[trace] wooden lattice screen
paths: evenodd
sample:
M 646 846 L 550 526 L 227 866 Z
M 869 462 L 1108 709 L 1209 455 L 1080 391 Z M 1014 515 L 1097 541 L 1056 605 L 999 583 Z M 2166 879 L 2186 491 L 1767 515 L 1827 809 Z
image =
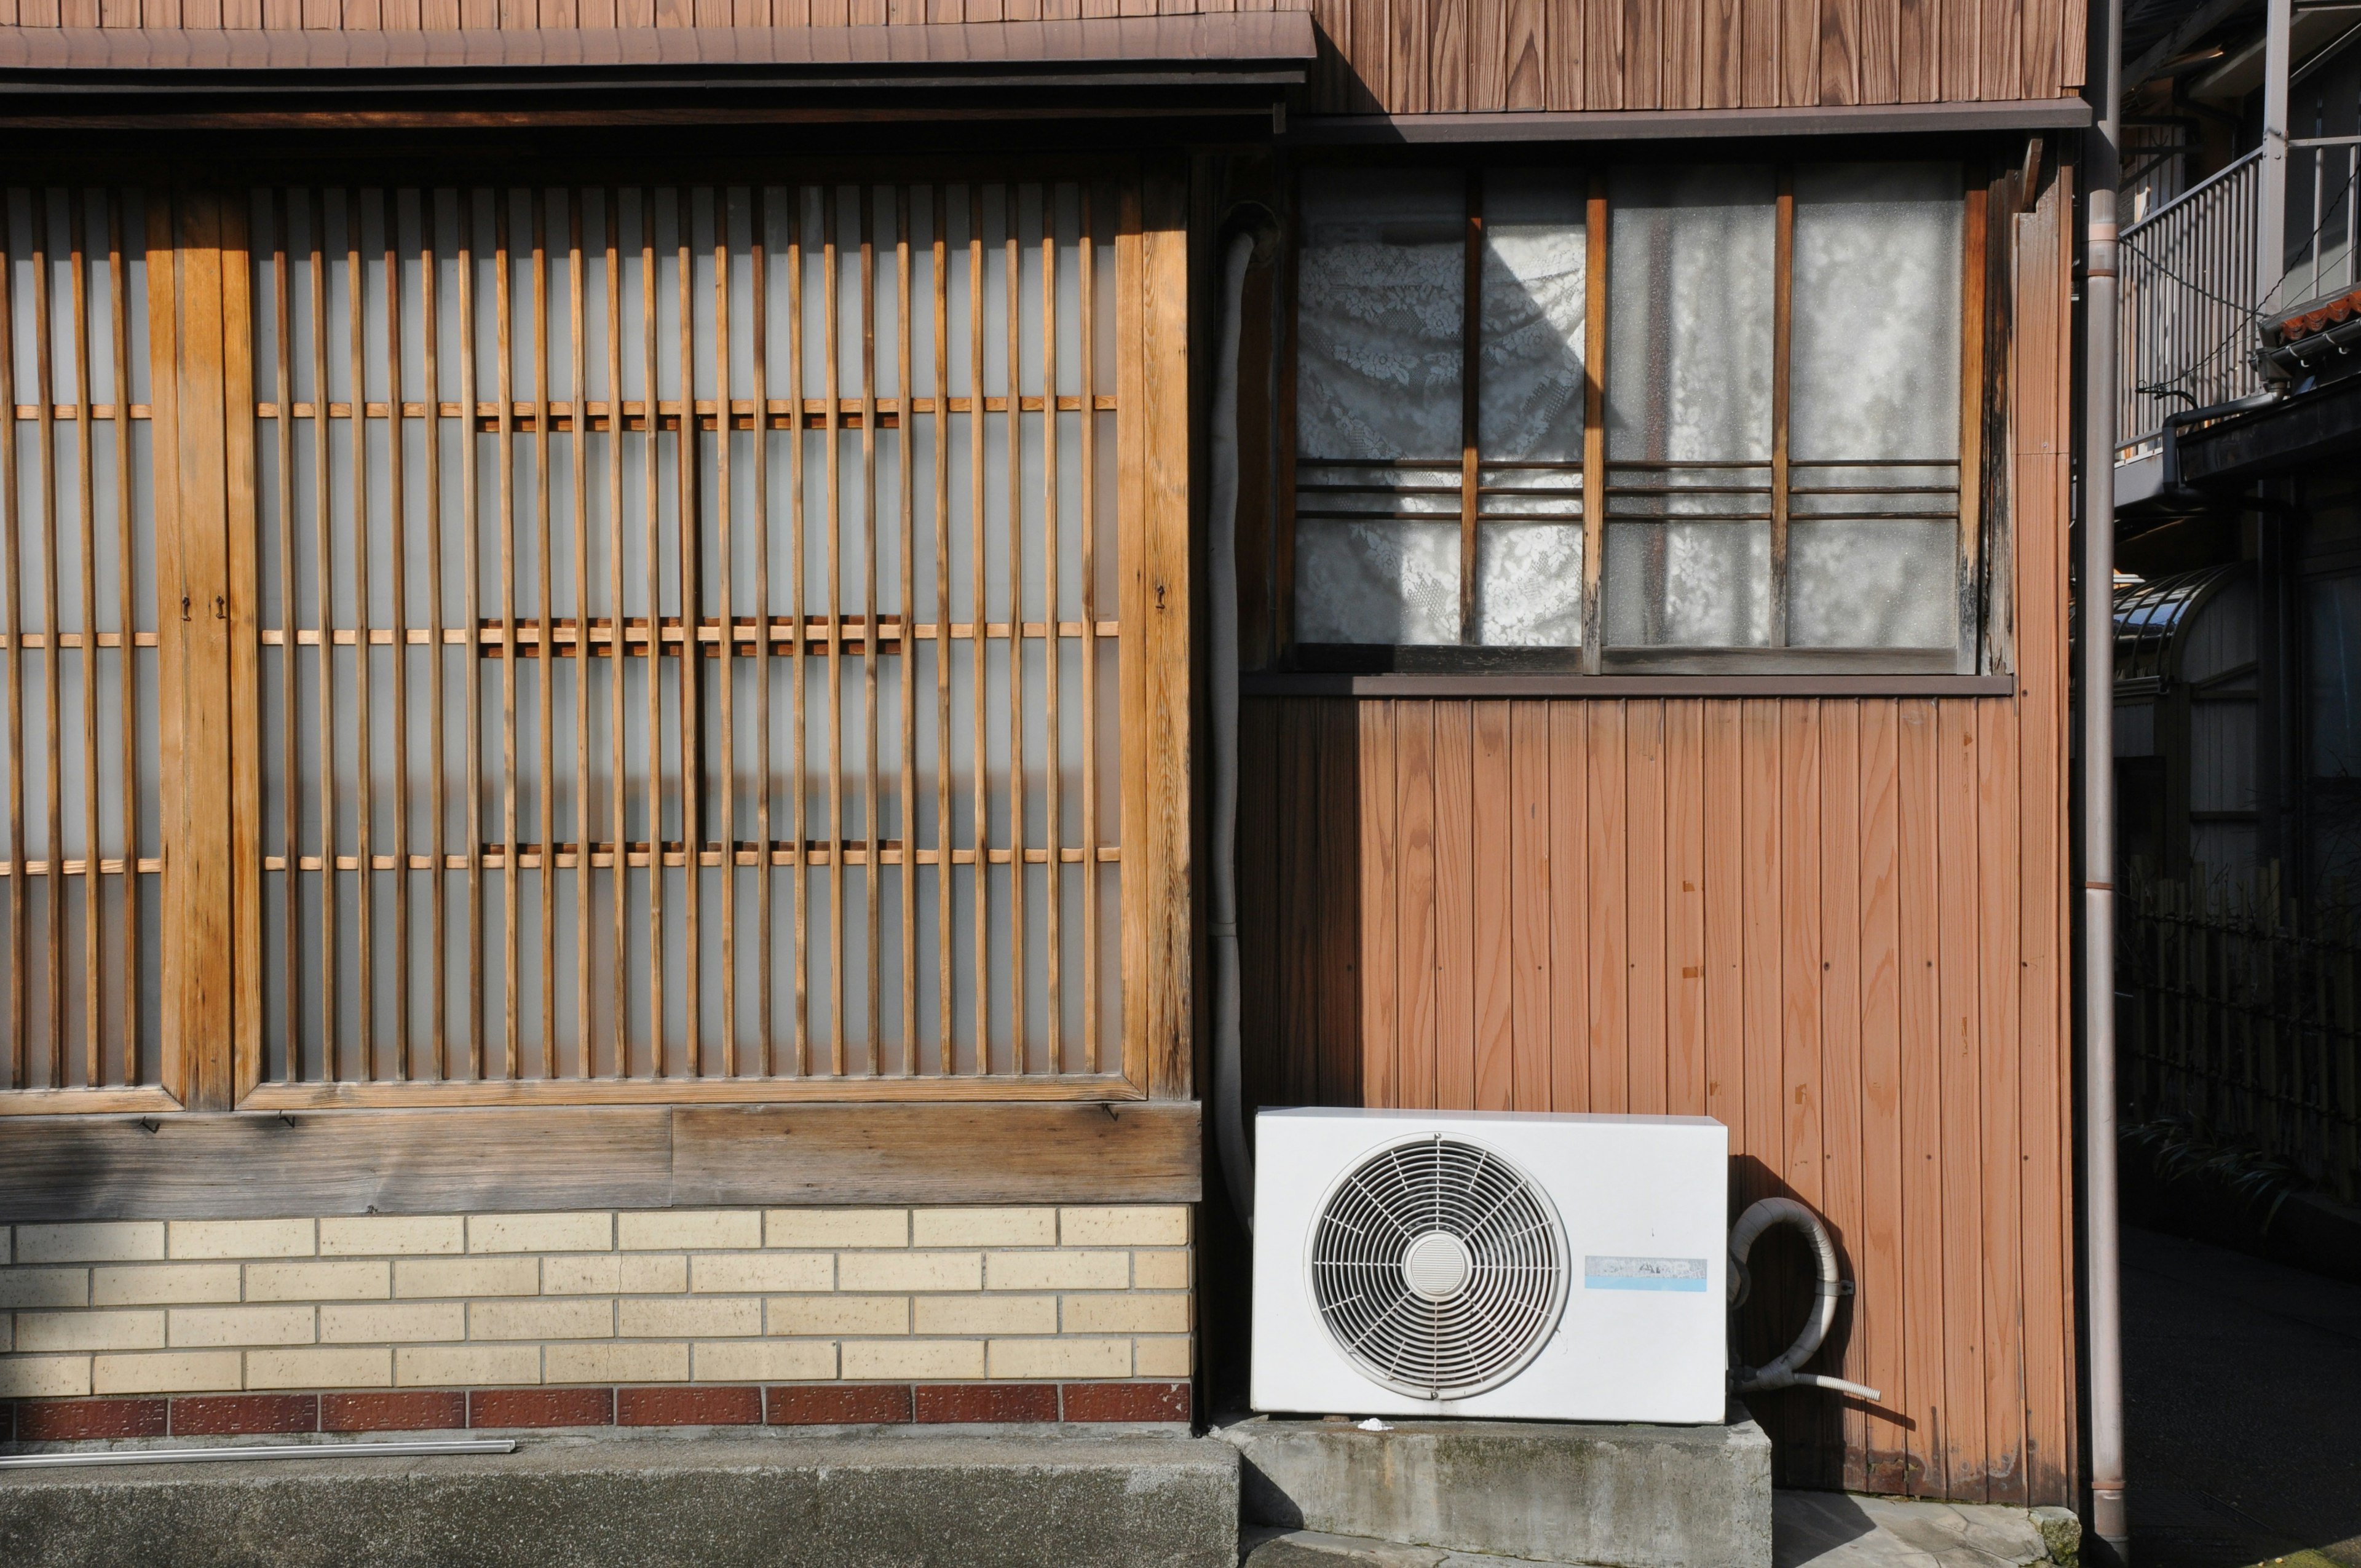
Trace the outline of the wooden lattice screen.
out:
M 782 170 L 602 185 L 459 188 L 357 181 L 145 192 L 14 191 L 5 214 L 6 590 L 5 1071 L 0 1111 L 683 1099 L 1091 1099 L 1186 1092 L 1187 621 L 1183 274 L 1175 185 L 1114 160 L 1055 168 L 972 167 L 923 182 Z

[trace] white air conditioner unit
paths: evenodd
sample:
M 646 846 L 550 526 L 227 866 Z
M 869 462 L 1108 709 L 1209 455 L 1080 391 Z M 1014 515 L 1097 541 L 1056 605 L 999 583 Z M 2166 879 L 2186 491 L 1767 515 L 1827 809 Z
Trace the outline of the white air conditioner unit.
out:
M 1307 1109 L 1263 1112 L 1257 1116 L 1252 1405 L 1268 1412 L 1433 1415 L 1566 1420 L 1705 1423 L 1725 1419 L 1728 1129 L 1711 1118 Z

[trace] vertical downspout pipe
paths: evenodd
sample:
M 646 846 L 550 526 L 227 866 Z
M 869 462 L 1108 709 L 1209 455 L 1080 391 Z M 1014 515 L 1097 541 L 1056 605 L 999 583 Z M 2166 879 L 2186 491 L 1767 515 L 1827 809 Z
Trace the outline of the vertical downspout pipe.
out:
M 1240 478 L 1238 392 L 1241 318 L 1246 273 L 1257 249 L 1257 216 L 1268 226 L 1268 214 L 1255 207 L 1231 235 L 1223 251 L 1221 304 L 1210 426 L 1208 577 L 1213 769 L 1212 839 L 1209 872 L 1213 970 L 1214 1132 L 1216 1152 L 1228 1196 L 1243 1228 L 1252 1234 L 1254 1180 L 1243 1113 L 1240 972 L 1235 856 L 1238 787 L 1239 626 L 1235 544 Z
M 2119 1563 L 2129 1560 L 2125 1493 L 2115 1072 L 2113 717 L 2115 448 L 2118 392 L 2117 189 L 2120 176 L 2122 0 L 2099 0 L 2089 53 L 2098 111 L 2084 159 L 2087 190 L 2085 406 L 2080 585 L 2080 697 L 2082 823 L 2085 1302 L 2089 1362 L 2090 1532 L 2103 1540 Z

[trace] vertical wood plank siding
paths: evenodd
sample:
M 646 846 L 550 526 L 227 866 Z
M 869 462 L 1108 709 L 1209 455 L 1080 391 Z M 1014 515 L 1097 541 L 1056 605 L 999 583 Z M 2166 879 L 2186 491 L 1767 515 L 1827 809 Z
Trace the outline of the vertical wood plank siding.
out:
M 2070 94 L 2083 80 L 2081 16 L 2059 0 L 732 0 L 731 5 L 680 0 L 349 0 L 340 8 L 296 0 L 111 0 L 104 7 L 49 0 L 0 0 L 0 27 L 142 27 L 153 28 L 532 29 L 946 24 L 1310 9 L 1322 37 L 1323 61 L 1311 72 L 1309 112 L 1319 114 L 1760 107 L 2048 98 Z
M 1777 1442 L 1780 1481 L 2018 1504 L 2070 1501 L 2074 1461 L 2064 741 L 2067 313 L 2062 185 L 2018 224 L 2010 390 L 2019 692 L 2015 697 L 1612 700 L 1264 698 L 1247 702 L 1242 733 L 1241 914 L 1249 1092 L 1257 1102 L 1713 1114 L 1732 1129 L 1732 1206 L 1786 1193 L 1827 1214 L 1857 1290 L 1817 1365 L 1883 1390 L 1877 1407 L 1796 1389 L 1752 1401 Z M 1745 1318 L 1741 1354 L 1756 1365 L 1785 1346 L 1806 1310 L 1801 1258 L 1770 1248 Z

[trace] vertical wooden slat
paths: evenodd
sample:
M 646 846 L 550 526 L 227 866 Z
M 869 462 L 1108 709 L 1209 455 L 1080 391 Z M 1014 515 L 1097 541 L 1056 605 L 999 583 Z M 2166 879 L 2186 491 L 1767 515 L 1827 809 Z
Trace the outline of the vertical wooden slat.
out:
M 1359 729 L 1353 698 L 1331 696 L 1311 704 L 1315 727 L 1308 738 L 1317 748 L 1318 876 L 1316 910 L 1318 1016 L 1316 1086 L 1317 1103 L 1334 1105 L 1363 1103 L 1359 1032 L 1360 993 L 1355 967 L 1353 929 L 1360 900 L 1357 756 Z
M 479 1080 L 485 1075 L 482 877 L 483 857 L 481 723 L 482 696 L 480 585 L 482 575 L 479 491 L 478 326 L 475 293 L 476 217 L 473 191 L 464 187 L 455 191 L 461 393 L 461 525 L 467 540 L 463 561 L 463 613 L 465 647 L 460 664 L 465 682 L 466 885 L 468 966 L 468 1015 L 469 1076 Z
M 1438 869 L 1435 715 L 1440 704 L 1420 701 L 1397 704 L 1397 773 L 1400 871 L 1398 954 L 1400 980 L 1400 1104 L 1416 1109 L 1438 1106 L 1437 1051 L 1441 1029 L 1438 997 Z
M 1704 1003 L 1707 1024 L 1705 1067 L 1705 1112 L 1733 1130 L 1733 1147 L 1744 1130 L 1745 943 L 1741 843 L 1743 787 L 1746 776 L 1740 702 L 1715 698 L 1703 704 L 1704 791 L 1709 806 L 1703 822 Z
M 694 294 L 694 189 L 684 182 L 675 190 L 675 327 L 679 370 L 679 418 L 675 464 L 676 525 L 680 577 L 678 589 L 682 640 L 678 673 L 680 796 L 684 854 L 684 955 L 682 1000 L 687 1073 L 692 1079 L 705 1074 L 702 1021 L 701 868 L 705 843 L 703 812 L 705 786 L 700 716 L 702 584 L 700 571 L 701 517 L 697 489 L 700 444 L 696 380 Z
M 14 338 L 16 258 L 12 253 L 13 223 L 0 223 L 0 406 L 7 414 L 6 440 L 0 442 L 0 593 L 5 593 L 5 605 L 0 605 L 0 668 L 6 679 L 6 740 L 11 764 L 6 767 L 9 854 L 20 860 L 27 858 L 24 823 L 24 769 L 12 760 L 25 757 L 22 707 L 23 677 L 20 499 L 15 345 Z M 27 876 L 8 878 L 8 1034 L 11 1088 L 31 1087 L 27 997 Z
M 642 497 L 648 663 L 646 739 L 647 771 L 643 795 L 649 833 L 649 996 L 652 1074 L 660 1079 L 667 1074 L 667 1056 L 664 973 L 666 939 L 664 908 L 666 863 L 664 785 L 662 542 L 659 462 L 663 420 L 659 377 L 657 298 L 659 280 L 655 248 L 658 208 L 656 188 L 648 185 L 640 192 L 642 373 L 645 433 Z M 686 608 L 682 619 L 685 660 L 693 626 Z M 693 860 L 693 845 L 683 846 Z
M 1600 915 L 1592 924 L 1588 953 L 1587 1110 L 1609 1114 L 1629 1112 L 1629 930 L 1615 912 L 1621 910 L 1627 874 L 1629 803 L 1625 775 L 1626 704 L 1619 700 L 1584 704 L 1587 730 L 1585 762 L 1587 772 L 1587 854 L 1589 905 Z
M 214 852 L 222 855 L 222 927 L 216 965 L 229 981 L 204 1058 L 204 1090 L 197 1102 L 227 1109 L 258 1071 L 262 1014 L 262 917 L 261 769 L 259 749 L 238 739 L 256 736 L 259 728 L 259 582 L 251 213 L 247 201 L 225 196 L 222 201 L 222 552 L 214 621 L 219 674 L 209 684 L 222 759 L 216 769 L 225 795 L 218 808 Z
M 877 648 L 880 637 L 875 425 L 877 422 L 875 319 L 874 186 L 866 181 L 859 187 L 859 306 L 861 314 L 862 602 L 865 620 L 862 642 L 863 798 L 864 857 L 862 873 L 865 995 L 863 1026 L 868 1038 L 868 1070 L 874 1076 L 882 1068 L 880 902 L 884 886 L 881 861 Z M 840 599 L 837 619 L 842 620 Z
M 1862 0 L 1820 0 L 1818 49 L 1818 102 L 1826 106 L 1861 103 L 1858 53 L 1861 40 Z
M 719 599 L 719 634 L 717 643 L 719 738 L 721 754 L 719 804 L 720 822 L 722 1076 L 738 1076 L 737 997 L 739 987 L 735 920 L 738 885 L 737 777 L 735 737 L 735 615 L 731 447 L 735 426 L 730 373 L 732 348 L 730 314 L 729 186 L 717 184 L 712 191 L 716 463 L 714 490 L 716 504 L 716 589 Z M 763 409 L 756 403 L 754 427 L 759 444 L 763 422 Z M 766 843 L 757 864 L 768 860 Z
M 900 765 L 896 804 L 897 830 L 901 845 L 897 883 L 900 906 L 902 1070 L 906 1077 L 919 1071 L 917 978 L 918 964 L 917 916 L 918 850 L 916 758 L 917 741 L 915 695 L 917 637 L 915 495 L 916 389 L 913 376 L 913 263 L 911 234 L 916 189 L 896 184 L 894 188 L 895 236 L 895 343 L 898 399 L 895 470 L 899 534 L 897 559 L 900 618 L 896 656 Z M 939 626 L 937 650 L 944 646 Z
M 1820 704 L 1820 762 L 1818 802 L 1820 945 L 1825 980 L 1818 1047 L 1822 1166 L 1819 1203 L 1857 1289 L 1853 1299 L 1839 1302 L 1839 1317 L 1831 1337 L 1842 1345 L 1841 1357 L 1829 1363 L 1839 1375 L 1879 1387 L 1869 1376 L 1867 1342 L 1872 1315 L 1863 1310 L 1864 1190 L 1862 929 L 1861 913 L 1863 852 L 1861 808 L 1861 717 L 1864 702 L 1831 700 Z M 1861 1400 L 1846 1400 L 1839 1416 L 1823 1423 L 1842 1444 L 1842 1463 L 1823 1467 L 1822 1481 L 1856 1491 L 1867 1489 L 1868 1412 Z
M 1512 967 L 1514 869 L 1511 820 L 1504 806 L 1510 801 L 1513 780 L 1510 705 L 1499 700 L 1468 703 L 1471 735 L 1469 786 L 1469 979 L 1471 989 L 1469 1061 L 1470 1104 L 1480 1110 L 1510 1110 L 1514 1103 L 1514 974 Z
M 1550 936 L 1555 960 L 1549 978 L 1550 1031 L 1550 1110 L 1564 1112 L 1588 1110 L 1589 968 L 1574 956 L 1588 950 L 1592 923 L 1588 863 L 1587 704 L 1560 701 L 1548 704 L 1549 771 L 1554 796 L 1550 824 Z
M 410 566 L 405 531 L 405 428 L 398 192 L 389 185 L 380 191 L 388 392 L 389 589 L 392 641 L 390 650 L 391 747 L 395 778 L 396 808 L 393 828 L 397 1080 L 406 1081 L 412 1077 L 410 966 L 412 960 L 410 906 L 412 781 L 408 740 L 408 697 L 409 628 L 406 587 Z
M 1629 935 L 1627 1078 L 1630 1111 L 1655 1115 L 1664 1111 L 1667 1025 L 1666 814 L 1664 737 L 1666 703 L 1635 700 L 1626 704 L 1627 726 L 1624 761 L 1626 864 L 1620 907 Z
M 1082 902 L 1084 969 L 1082 1011 L 1084 1036 L 1083 1071 L 1099 1071 L 1100 1025 L 1100 845 L 1099 798 L 1097 534 L 1096 277 L 1098 263 L 1092 181 L 1080 183 L 1078 303 L 1080 384 L 1079 565 L 1082 620 Z
M 1737 0 L 1742 50 L 1736 65 L 1740 106 L 1754 108 L 1773 106 L 1778 103 L 1781 83 L 1780 48 L 1783 0 Z
M 791 709 L 790 768 L 793 890 L 794 1032 L 795 1071 L 800 1076 L 810 1071 L 808 902 L 809 858 L 805 779 L 807 739 L 805 603 L 806 583 L 806 463 L 804 361 L 807 345 L 804 292 L 804 188 L 791 184 L 785 191 L 789 221 L 788 312 L 789 315 L 788 400 L 791 431 L 789 550 L 792 570 L 789 609 Z
M 1510 1110 L 1546 1113 L 1551 1107 L 1551 1030 L 1549 984 L 1551 964 L 1552 830 L 1555 804 L 1553 798 L 1548 703 L 1520 701 L 1509 705 L 1510 780 L 1506 797 L 1510 911 L 1507 947 L 1512 1047 Z
M 1720 800 L 1708 801 L 1706 780 L 1705 711 L 1703 703 L 1666 703 L 1664 727 L 1664 830 L 1666 1040 L 1665 1111 L 1681 1115 L 1709 1115 L 1708 1025 L 1706 938 L 1706 817 L 1721 806 Z
M 987 618 L 985 553 L 985 439 L 983 190 L 981 181 L 970 184 L 969 274 L 970 384 L 970 455 L 972 708 L 972 729 L 973 916 L 976 1072 L 990 1072 L 989 853 L 988 784 L 986 764 Z
M 1358 769 L 1360 916 L 1357 948 L 1360 967 L 1360 1076 L 1363 1104 L 1392 1108 L 1402 1103 L 1398 1041 L 1400 985 L 1398 970 L 1399 849 L 1395 752 L 1395 703 L 1380 699 L 1356 703 L 1359 734 Z
M 1005 444 L 1008 623 L 1010 945 L 1009 986 L 1013 1070 L 1022 1075 L 1030 1069 L 1030 1042 L 1027 1037 L 1027 787 L 1024 684 L 1025 631 L 1021 439 L 1021 252 L 1018 184 L 1014 180 L 1004 185 Z
M 450 1079 L 447 991 L 447 855 L 445 697 L 448 659 L 445 629 L 445 543 L 443 531 L 441 382 L 439 371 L 438 257 L 434 222 L 437 192 L 426 186 L 418 192 L 421 342 L 424 423 L 423 471 L 427 538 L 429 674 L 428 701 L 432 872 L 426 883 L 430 896 L 432 1046 L 436 1078 Z M 472 681 L 476 657 L 473 627 L 463 664 Z M 291 396 L 284 374 L 280 378 L 281 399 Z M 463 421 L 463 430 L 472 430 L 472 414 Z M 291 647 L 285 650 L 291 672 Z
M 97 543 L 92 404 L 88 280 L 87 192 L 69 188 L 69 245 L 75 412 L 75 456 L 79 543 L 78 578 L 82 642 L 77 662 L 82 690 L 81 740 L 82 787 L 80 806 L 84 845 L 82 891 L 83 1084 L 95 1089 L 106 1081 L 102 1056 L 101 947 L 103 885 L 98 811 L 97 611 L 95 556 Z M 118 390 L 116 401 L 122 429 L 128 430 L 128 395 Z M 126 850 L 126 881 L 136 875 L 136 850 Z M 8 411 L 7 436 L 14 437 L 14 409 Z M 52 637 L 51 660 L 60 652 Z
M 1980 1084 L 1982 1074 L 1977 916 L 1982 848 L 1977 840 L 1976 779 L 1979 764 L 1975 706 L 1970 702 L 1938 704 L 1938 952 L 1939 1025 L 1930 1067 L 1939 1073 L 1939 1100 L 1947 1157 L 1937 1163 L 1943 1172 L 1941 1217 L 1945 1377 L 1949 1407 L 1941 1430 L 1948 1496 L 1981 1502 L 1986 1495 L 1985 1450 L 1986 1344 L 1982 1321 L 1982 1231 L 1979 1174 L 1983 1148 Z
M 1817 104 L 1819 96 L 1820 32 L 1821 0 L 1782 0 L 1781 14 L 1779 104 L 1792 107 Z
M 750 187 L 750 315 L 752 400 L 753 405 L 752 488 L 755 506 L 756 750 L 757 916 L 757 998 L 761 1072 L 765 1078 L 776 1074 L 773 973 L 774 850 L 772 816 L 773 777 L 772 729 L 774 611 L 770 569 L 772 536 L 768 456 L 771 431 L 769 407 L 769 268 L 767 186 L 758 180 Z M 791 440 L 801 441 L 801 410 L 789 413 Z
M 1941 1495 L 1947 1480 L 1939 1457 L 1950 1412 L 1945 1389 L 1945 1331 L 1939 1304 L 1943 1298 L 1941 1166 L 1945 1150 L 1937 1051 L 1925 1044 L 1939 1040 L 1941 1028 L 1936 970 L 1938 748 L 1934 703 L 1925 699 L 1905 699 L 1897 713 L 1896 914 L 1900 1030 L 1894 1052 L 1899 1084 L 1902 1266 L 1905 1304 L 1919 1304 L 1902 1315 L 1904 1368 L 1916 1430 L 1910 1432 L 1903 1484 L 1909 1493 Z
M 321 982 L 323 1079 L 335 1083 L 341 1077 L 338 920 L 339 894 L 334 652 L 335 626 L 330 446 L 326 240 L 326 188 L 313 187 L 307 202 L 310 266 L 313 461 L 313 505 L 314 530 L 316 614 L 318 628 L 320 856 L 321 863 Z
M 1980 1451 L 1991 1501 L 2025 1506 L 2030 1501 L 2025 1364 L 2022 1155 L 2020 1057 L 2004 1039 L 2018 1016 L 2021 977 L 2017 920 L 2021 854 L 2015 703 L 1982 699 L 1971 705 L 1977 725 L 1977 799 L 1979 1009 L 1984 1048 L 1976 1080 L 1981 1111 L 1982 1343 L 1985 1378 L 1985 1441 Z
M 1763 1152 L 1790 1192 L 1817 1212 L 1824 1212 L 1826 1195 L 1821 1166 L 1823 1100 L 1821 1045 L 1827 956 L 1822 921 L 1823 846 L 1820 836 L 1822 795 L 1826 783 L 1820 747 L 1820 703 L 1793 698 L 1779 705 L 1778 822 L 1780 858 L 1777 894 L 1784 912 L 1779 956 L 1780 1026 L 1778 1053 L 1783 1078 L 1779 1142 Z M 1789 1473 L 1791 1479 L 1828 1484 L 1822 1467 L 1828 1451 L 1815 1422 L 1831 1402 L 1808 1397 L 1791 1398 Z M 1798 1279 L 1798 1294 L 1810 1288 Z
M 949 263 L 949 203 L 947 187 L 939 179 L 932 183 L 931 269 L 935 457 L 933 481 L 935 579 L 936 779 L 936 967 L 938 973 L 939 1070 L 947 1077 L 956 1070 L 954 1037 L 955 960 L 953 950 L 954 824 L 951 798 L 952 773 L 950 479 Z M 906 462 L 909 437 L 904 439 Z
M 175 286 L 179 336 L 162 363 L 173 386 L 174 430 L 155 432 L 159 453 L 175 455 L 171 554 L 161 546 L 166 505 L 159 484 L 159 584 L 177 581 L 186 619 L 179 623 L 177 668 L 166 673 L 181 710 L 171 783 L 165 807 L 172 848 L 171 905 L 159 923 L 173 937 L 179 958 L 167 970 L 169 1027 L 185 1044 L 167 1058 L 190 1109 L 227 1110 L 232 1101 L 236 1027 L 236 853 L 233 771 L 229 532 L 245 520 L 237 488 L 251 484 L 247 463 L 230 450 L 247 429 L 227 404 L 252 393 L 239 335 L 250 329 L 236 269 L 244 264 L 243 218 L 211 192 L 178 192 L 180 220 Z
M 495 322 L 499 499 L 500 696 L 502 747 L 503 994 L 504 1076 L 513 1082 L 520 1075 L 520 901 L 518 767 L 515 466 L 512 318 L 512 261 L 509 232 L 512 192 L 498 187 L 493 191 L 495 280 Z
M 1784 1133 L 1784 1066 L 1778 1044 L 1782 1039 L 1784 928 L 1780 905 L 1782 889 L 1780 705 L 1774 701 L 1746 701 L 1740 709 L 1741 795 L 1737 848 L 1743 951 L 1742 1016 L 1743 1063 L 1739 1107 L 1743 1135 L 1736 1146 L 1755 1157 L 1752 1175 L 1741 1178 L 1741 1202 L 1771 1195 L 1771 1179 L 1776 1175 Z
M 374 736 L 370 700 L 373 685 L 369 560 L 371 553 L 367 462 L 366 296 L 361 190 L 356 186 L 346 192 L 349 437 L 351 456 L 355 675 L 352 697 L 356 732 L 355 804 L 357 830 L 356 921 L 359 1003 L 357 1038 L 362 1082 L 373 1082 L 378 1076 L 374 959 Z
M 1476 768 L 1473 703 L 1457 700 L 1438 702 L 1434 718 L 1434 916 L 1436 981 L 1435 1104 L 1438 1109 L 1470 1109 L 1476 1102 Z
M 1589 175 L 1586 211 L 1586 292 L 1584 366 L 1584 438 L 1581 506 L 1584 530 L 1582 638 L 1584 670 L 1595 674 L 1602 667 L 1604 634 L 1602 584 L 1608 480 L 1604 394 L 1608 338 L 1607 309 L 1609 225 L 1607 175 L 1596 170 Z
M 107 192 L 111 344 L 116 405 L 114 447 L 116 505 L 117 620 L 121 635 L 119 718 L 121 834 L 125 861 L 123 918 L 123 1083 L 136 1086 L 146 1082 L 141 1058 L 141 1009 L 140 828 L 137 781 L 139 774 L 138 677 L 135 663 L 135 537 L 131 418 L 130 300 L 123 221 L 127 193 L 118 189 Z M 0 313 L 7 309 L 7 289 L 0 284 Z M 5 243 L 0 243 L 0 267 L 5 267 Z M 0 338 L 0 355 L 9 352 L 4 337 Z M 7 399 L 0 397 L 0 406 L 14 410 Z
M 1770 565 L 1771 583 L 1770 644 L 1777 648 L 1787 642 L 1789 517 L 1789 382 L 1793 319 L 1794 203 L 1792 167 L 1782 163 L 1776 170 L 1772 397 Z
M 1322 930 L 1320 903 L 1322 866 L 1319 854 L 1322 804 L 1318 791 L 1316 699 L 1295 698 L 1278 703 L 1273 802 L 1278 821 L 1297 828 L 1282 835 L 1274 847 L 1277 865 L 1278 1026 L 1286 1044 L 1282 1072 L 1276 1086 L 1287 1103 L 1303 1105 L 1316 1101 L 1320 1016 L 1316 977 Z
M 1045 883 L 1046 1053 L 1049 1071 L 1065 1071 L 1061 975 L 1062 915 L 1062 795 L 1063 754 L 1060 707 L 1062 645 L 1060 568 L 1061 529 L 1059 484 L 1058 245 L 1056 227 L 1056 183 L 1045 181 L 1041 186 L 1042 371 L 1044 533 L 1043 537 L 1045 729 L 1043 768 L 1047 791 Z
M 596 965 L 592 946 L 594 821 L 590 791 L 589 690 L 593 663 L 588 517 L 589 404 L 588 381 L 583 215 L 585 191 L 571 187 L 565 195 L 567 210 L 569 341 L 569 440 L 575 634 L 574 771 L 572 790 L 576 846 L 574 885 L 576 908 L 575 993 L 579 1076 L 595 1077 L 592 977 Z M 615 622 L 610 650 L 617 655 L 609 668 L 620 674 L 620 625 Z M 550 877 L 553 853 L 544 859 L 544 878 Z M 546 649 L 544 663 L 554 663 L 555 649 Z M 620 864 L 620 835 L 614 850 Z
M 838 228 L 840 191 L 833 185 L 820 187 L 823 257 L 824 496 L 829 616 L 826 652 L 828 792 L 830 944 L 831 1072 L 840 1077 L 846 1070 L 844 939 L 844 840 L 842 818 L 841 697 L 842 608 L 841 517 L 840 477 L 840 264 Z
M 1665 62 L 1661 0 L 1624 0 L 1622 107 L 1653 109 L 1663 104 L 1662 74 Z
M 46 641 L 43 654 L 44 844 L 47 857 L 44 988 L 47 1003 L 47 1086 L 56 1090 L 67 1086 L 63 959 L 65 900 L 60 655 L 59 482 L 54 422 L 57 391 L 54 365 L 54 312 L 51 293 L 55 236 L 51 233 L 49 188 L 33 190 L 34 311 L 38 520 L 42 565 L 40 588 L 41 623 Z

